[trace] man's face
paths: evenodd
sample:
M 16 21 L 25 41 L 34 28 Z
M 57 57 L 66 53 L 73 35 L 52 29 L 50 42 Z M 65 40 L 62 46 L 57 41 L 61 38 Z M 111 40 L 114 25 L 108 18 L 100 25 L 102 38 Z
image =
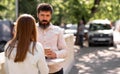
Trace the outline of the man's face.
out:
M 50 23 L 51 17 L 51 12 L 49 11 L 40 11 L 39 15 L 38 13 L 39 23 L 42 25 L 48 25 Z

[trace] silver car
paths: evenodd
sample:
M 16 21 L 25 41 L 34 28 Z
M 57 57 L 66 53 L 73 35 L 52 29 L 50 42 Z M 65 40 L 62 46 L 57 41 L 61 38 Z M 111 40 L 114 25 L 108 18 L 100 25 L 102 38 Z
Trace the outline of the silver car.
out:
M 93 46 L 95 44 L 106 44 L 113 45 L 113 30 L 110 24 L 112 23 L 108 20 L 92 20 L 94 21 L 90 22 L 89 27 L 88 38 L 88 42 L 89 46 Z

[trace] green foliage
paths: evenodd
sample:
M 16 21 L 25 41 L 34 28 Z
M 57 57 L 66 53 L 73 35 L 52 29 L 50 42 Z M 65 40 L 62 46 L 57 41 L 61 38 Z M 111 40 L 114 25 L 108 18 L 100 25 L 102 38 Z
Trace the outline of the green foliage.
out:
M 7 8 L 5 7 L 6 6 L 0 5 L 0 11 L 5 10 L 7 10 Z
M 112 21 L 116 21 L 116 20 L 120 19 L 120 0 L 102 0 L 98 8 L 99 10 L 91 19 L 91 20 L 94 19 L 108 19 Z
M 0 19 L 5 19 L 14 20 L 15 16 L 15 4 L 14 0 L 1 0 L 0 3 L 0 16 L 1 18 Z
M 29 14 L 34 15 L 32 16 L 36 17 L 36 10 L 37 4 L 37 0 L 19 0 L 18 4 L 19 2 L 19 15 L 22 14 L 26 13 Z
M 1 16 L 0 14 L 0 19 L 2 19 L 2 11 L 7 10 L 7 8 L 5 6 L 1 5 L 0 6 L 0 12 Z
M 120 0 L 100 0 L 100 4 L 96 5 L 94 3 L 95 0 L 18 0 L 19 2 L 19 15 L 25 13 L 31 14 L 37 19 L 36 13 L 36 8 L 39 3 L 43 3 L 43 2 L 51 4 L 53 6 L 54 10 L 52 21 L 54 23 L 57 25 L 60 25 L 62 23 L 77 23 L 79 20 L 84 19 L 86 22 L 90 20 L 97 19 L 108 19 L 112 21 L 114 21 L 120 19 Z M 15 20 L 16 19 L 15 10 L 16 6 L 15 8 L 15 0 L 1 0 L 0 5 L 0 17 L 3 18 Z M 92 12 L 91 10 L 94 5 L 96 9 L 95 12 L 96 13 L 90 13 Z M 99 0 L 97 0 L 98 2 Z

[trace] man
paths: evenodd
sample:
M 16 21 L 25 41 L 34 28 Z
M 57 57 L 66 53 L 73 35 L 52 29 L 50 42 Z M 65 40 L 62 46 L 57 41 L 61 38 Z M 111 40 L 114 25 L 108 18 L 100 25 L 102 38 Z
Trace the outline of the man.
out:
M 78 28 L 78 32 L 80 44 L 81 49 L 83 47 L 83 43 L 84 33 L 85 26 L 84 25 L 83 20 L 80 20 L 78 24 L 79 25 Z
M 50 59 L 61 58 L 65 58 L 67 55 L 66 48 L 66 44 L 63 36 L 63 32 L 62 29 L 57 26 L 51 24 L 50 21 L 52 16 L 53 10 L 52 6 L 46 3 L 41 3 L 43 4 L 39 4 L 37 8 L 37 16 L 39 20 L 40 21 L 36 24 L 39 26 L 38 29 L 38 41 L 42 43 L 44 49 L 48 48 L 50 50 L 46 51 L 45 52 L 46 57 Z M 61 62 L 58 64 L 48 65 L 49 69 L 50 72 L 48 73 L 53 74 L 63 74 L 63 62 Z

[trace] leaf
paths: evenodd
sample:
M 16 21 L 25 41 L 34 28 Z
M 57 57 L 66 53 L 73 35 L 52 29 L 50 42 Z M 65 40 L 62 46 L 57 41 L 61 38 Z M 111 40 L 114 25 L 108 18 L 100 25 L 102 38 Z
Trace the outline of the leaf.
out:
M 0 11 L 7 10 L 7 8 L 5 6 L 1 5 L 0 6 Z

